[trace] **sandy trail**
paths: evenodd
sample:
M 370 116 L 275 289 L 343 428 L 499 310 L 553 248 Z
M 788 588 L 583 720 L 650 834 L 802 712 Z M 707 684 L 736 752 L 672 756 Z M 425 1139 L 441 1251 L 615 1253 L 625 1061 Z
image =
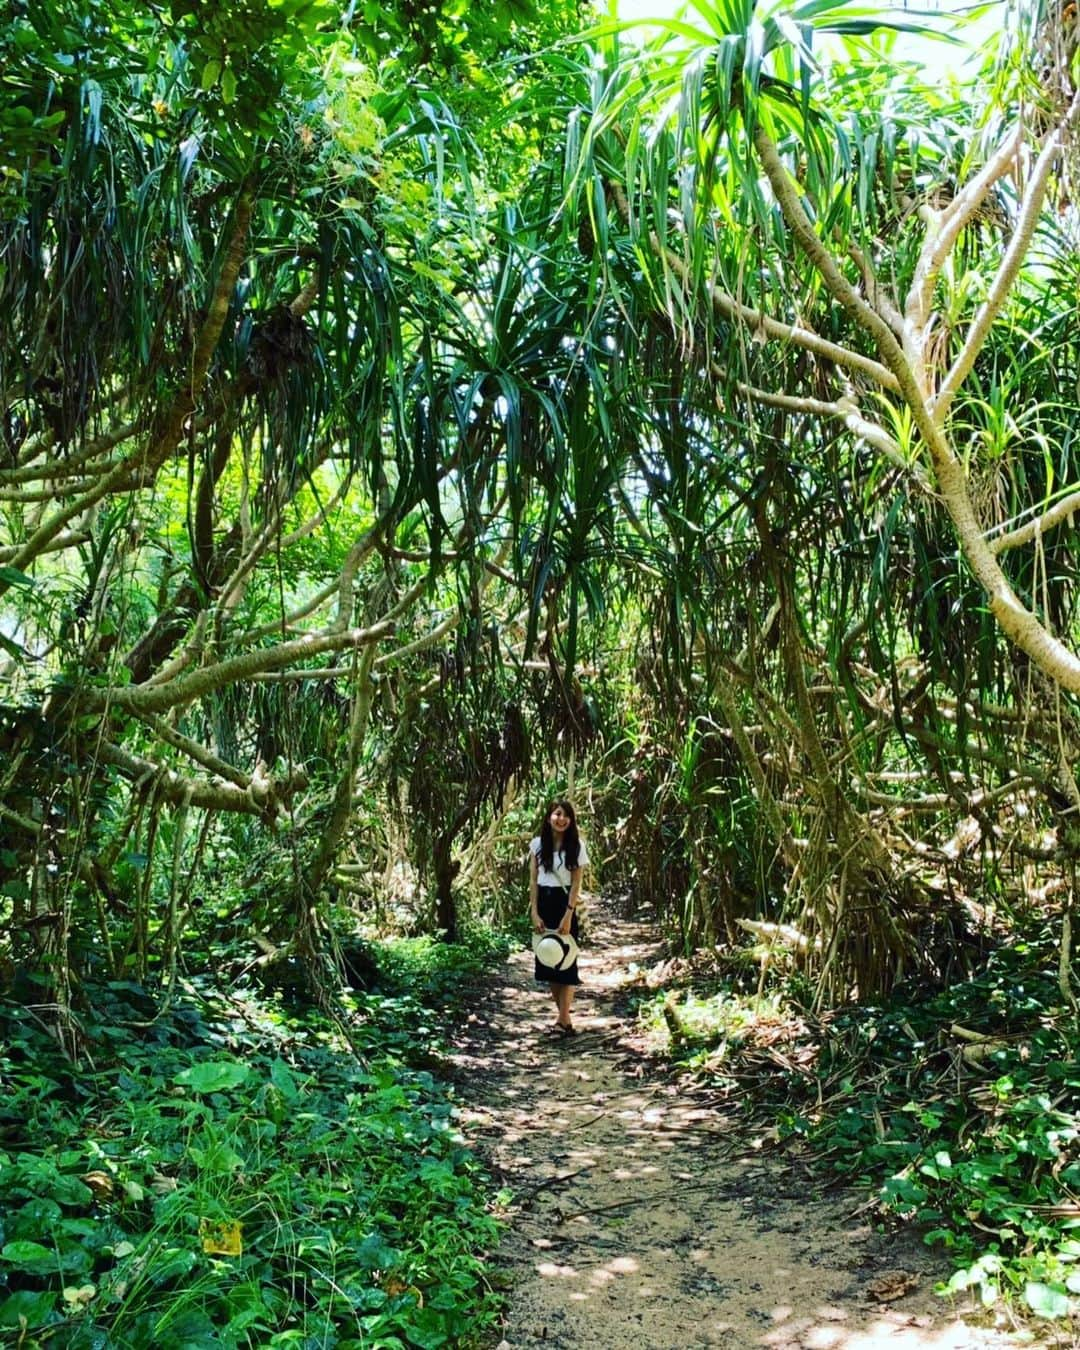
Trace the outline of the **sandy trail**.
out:
M 789 1158 L 755 1151 L 749 1138 L 705 1096 L 663 1079 L 643 1059 L 632 1025 L 619 1016 L 619 993 L 661 954 L 655 930 L 600 911 L 580 964 L 584 983 L 574 1010 L 580 1033 L 570 1041 L 550 1037 L 553 1003 L 533 984 L 531 952 L 517 953 L 502 967 L 456 1045 L 455 1075 L 464 1129 L 513 1195 L 510 1230 L 494 1260 L 511 1293 L 501 1348 L 594 1346 L 604 1350 L 689 1350 L 700 1346 L 748 1350 L 988 1350 L 1037 1342 L 1002 1327 L 975 1326 L 932 1293 L 943 1263 L 913 1237 L 880 1234 L 855 1213 L 867 1197 L 854 1191 L 819 1193 Z M 887 1302 L 875 1295 L 908 1287 L 904 1296 Z

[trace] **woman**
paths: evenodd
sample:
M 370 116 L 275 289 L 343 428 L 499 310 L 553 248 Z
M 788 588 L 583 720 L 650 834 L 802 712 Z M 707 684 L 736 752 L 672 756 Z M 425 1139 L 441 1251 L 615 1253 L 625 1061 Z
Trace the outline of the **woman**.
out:
M 540 834 L 530 842 L 530 909 L 533 926 L 537 933 L 553 930 L 578 940 L 578 920 L 575 912 L 581 887 L 582 870 L 589 860 L 586 847 L 578 832 L 575 810 L 566 799 L 556 801 L 548 808 Z M 563 1035 L 572 1035 L 576 1032 L 570 1017 L 575 987 L 581 983 L 576 958 L 566 969 L 556 969 L 535 961 L 535 979 L 548 983 L 557 1008 L 556 1029 Z

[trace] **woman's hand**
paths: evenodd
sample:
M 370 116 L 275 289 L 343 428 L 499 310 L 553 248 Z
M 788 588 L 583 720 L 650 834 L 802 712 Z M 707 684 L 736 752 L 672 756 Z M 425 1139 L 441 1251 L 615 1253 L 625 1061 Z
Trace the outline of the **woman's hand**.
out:
M 572 922 L 572 911 L 568 908 L 558 929 L 558 933 L 565 936 L 570 934 Z
M 537 912 L 532 912 L 532 921 L 534 929 L 538 933 L 542 933 L 547 930 L 544 923 Z

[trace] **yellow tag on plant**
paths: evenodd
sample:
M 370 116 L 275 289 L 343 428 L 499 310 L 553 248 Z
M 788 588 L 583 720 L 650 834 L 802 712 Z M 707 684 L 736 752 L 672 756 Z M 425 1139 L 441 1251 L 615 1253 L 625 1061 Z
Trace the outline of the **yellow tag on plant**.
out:
M 214 1255 L 237 1256 L 242 1255 L 242 1224 L 238 1221 L 215 1221 L 201 1218 L 199 1225 L 199 1234 L 204 1252 Z

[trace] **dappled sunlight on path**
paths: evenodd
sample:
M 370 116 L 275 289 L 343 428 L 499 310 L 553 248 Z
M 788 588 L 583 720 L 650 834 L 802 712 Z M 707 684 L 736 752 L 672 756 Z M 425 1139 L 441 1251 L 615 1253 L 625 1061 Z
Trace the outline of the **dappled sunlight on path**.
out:
M 967 1325 L 931 1293 L 942 1266 L 915 1238 L 880 1235 L 853 1215 L 866 1196 L 833 1192 L 823 1198 L 790 1159 L 760 1153 L 712 1099 L 664 1079 L 651 1068 L 631 1024 L 619 1014 L 620 996 L 661 953 L 654 930 L 601 912 L 581 963 L 584 985 L 574 1009 L 580 1034 L 566 1041 L 550 1033 L 554 1005 L 533 983 L 531 952 L 514 954 L 458 1039 L 454 1058 L 463 1127 L 513 1197 L 508 1235 L 493 1264 L 510 1291 L 503 1350 L 527 1347 L 659 1350 L 707 1347 L 772 1350 L 995 1350 L 1026 1343 L 1000 1329 Z M 888 1304 L 877 1300 L 898 1289 L 908 1291 Z

